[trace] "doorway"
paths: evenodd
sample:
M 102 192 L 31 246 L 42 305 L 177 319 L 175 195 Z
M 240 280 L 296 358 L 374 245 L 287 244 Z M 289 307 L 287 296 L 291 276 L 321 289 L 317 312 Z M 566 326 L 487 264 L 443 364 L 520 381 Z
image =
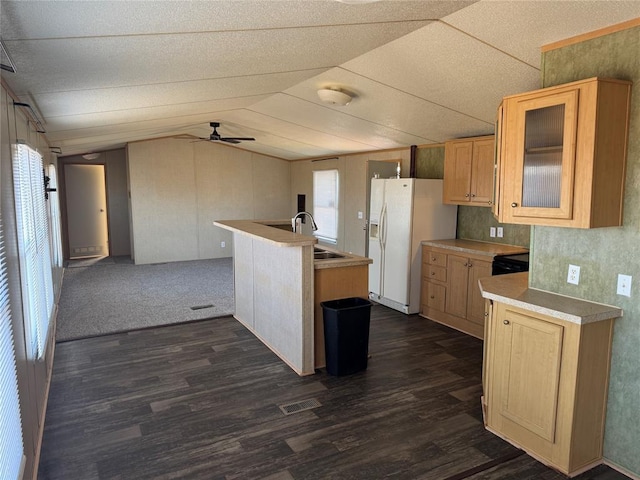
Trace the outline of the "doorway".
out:
M 109 245 L 105 169 L 105 165 L 96 165 L 64 164 L 67 223 L 67 235 L 70 259 L 105 256 L 109 256 Z

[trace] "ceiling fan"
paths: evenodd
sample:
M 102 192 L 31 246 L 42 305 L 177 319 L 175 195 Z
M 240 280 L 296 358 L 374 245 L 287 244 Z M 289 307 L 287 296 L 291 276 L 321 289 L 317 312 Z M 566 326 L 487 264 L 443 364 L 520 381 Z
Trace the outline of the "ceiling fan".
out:
M 200 138 L 200 140 L 221 141 L 234 144 L 238 144 L 242 141 L 255 141 L 255 138 L 247 137 L 222 137 L 217 131 L 217 127 L 221 127 L 219 122 L 210 122 L 210 125 L 213 129 L 213 131 L 208 138 Z

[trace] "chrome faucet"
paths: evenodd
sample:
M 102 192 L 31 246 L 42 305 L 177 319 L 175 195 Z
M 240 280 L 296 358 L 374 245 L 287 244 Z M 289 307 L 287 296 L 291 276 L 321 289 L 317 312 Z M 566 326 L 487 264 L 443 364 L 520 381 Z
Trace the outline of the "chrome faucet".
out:
M 295 233 L 301 233 L 301 226 L 300 228 L 300 232 L 297 231 L 297 227 L 298 225 L 297 221 L 302 215 L 306 215 L 310 218 L 313 231 L 319 230 L 318 229 L 318 228 L 313 217 L 309 212 L 304 211 L 296 214 L 292 219 L 292 231 Z

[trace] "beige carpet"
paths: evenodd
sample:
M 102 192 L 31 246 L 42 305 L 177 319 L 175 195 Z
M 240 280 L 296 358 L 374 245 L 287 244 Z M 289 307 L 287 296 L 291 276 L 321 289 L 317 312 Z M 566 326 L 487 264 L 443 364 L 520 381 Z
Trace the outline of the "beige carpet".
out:
M 229 315 L 234 313 L 233 270 L 231 258 L 139 265 L 118 261 L 111 262 L 107 261 L 94 262 L 88 266 L 71 261 L 65 270 L 57 320 L 56 341 L 64 341 L 144 328 Z

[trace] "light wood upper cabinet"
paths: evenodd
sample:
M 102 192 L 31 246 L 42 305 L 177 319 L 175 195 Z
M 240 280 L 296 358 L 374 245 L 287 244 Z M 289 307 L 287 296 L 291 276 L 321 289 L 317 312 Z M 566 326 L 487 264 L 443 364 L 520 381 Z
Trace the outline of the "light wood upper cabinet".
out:
M 501 223 L 511 223 L 589 228 L 621 225 L 631 82 L 594 78 L 586 80 L 506 97 L 498 110 L 498 159 L 497 200 L 499 204 L 493 211 Z
M 494 135 L 488 136 L 460 139 L 445 142 L 445 157 L 443 195 L 443 203 L 448 204 L 483 206 L 490 206 L 493 197 L 494 163 L 495 154 L 494 149 Z
M 486 328 L 483 380 L 484 390 L 485 424 L 488 429 L 540 460 L 568 475 L 573 476 L 602 462 L 603 430 L 606 402 L 613 319 L 578 324 L 495 301 L 489 310 L 490 316 Z

